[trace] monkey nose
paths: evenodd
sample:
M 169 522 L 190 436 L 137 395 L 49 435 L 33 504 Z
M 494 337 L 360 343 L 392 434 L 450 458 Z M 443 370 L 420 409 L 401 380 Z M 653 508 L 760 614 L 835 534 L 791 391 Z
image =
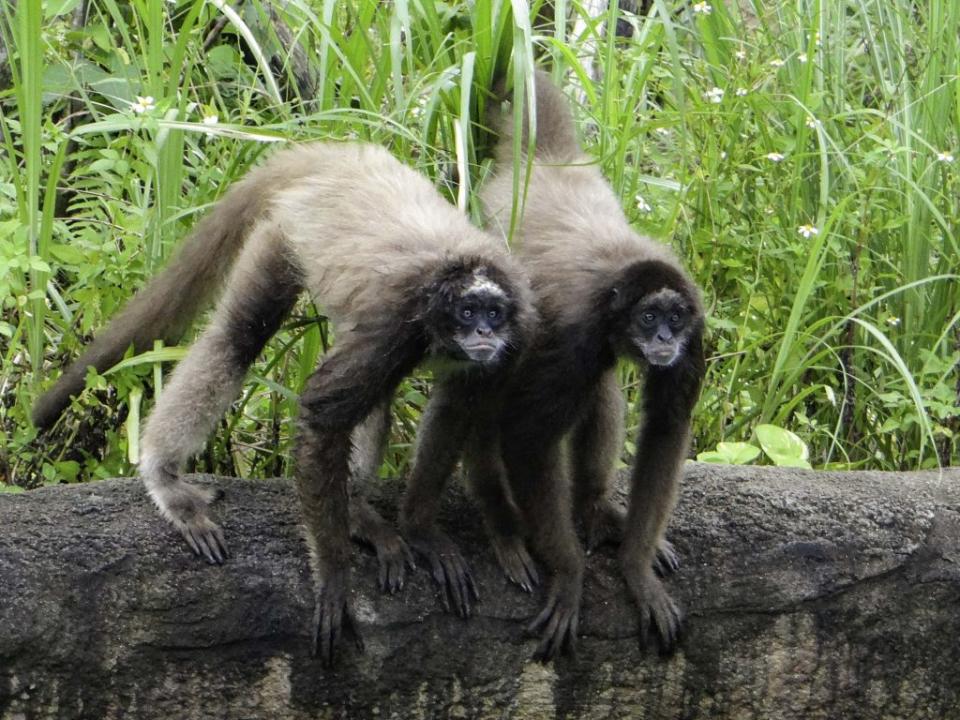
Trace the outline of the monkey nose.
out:
M 492 330 L 488 327 L 480 325 L 476 328 L 476 332 L 479 336 L 484 337 L 492 337 Z

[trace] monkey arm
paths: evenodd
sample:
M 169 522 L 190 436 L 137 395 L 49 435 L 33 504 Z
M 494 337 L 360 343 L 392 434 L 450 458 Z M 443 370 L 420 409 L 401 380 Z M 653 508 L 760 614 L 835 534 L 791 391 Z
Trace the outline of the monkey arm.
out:
M 473 383 L 448 379 L 436 385 L 419 425 L 413 470 L 403 503 L 401 515 L 402 532 L 410 545 L 428 561 L 433 578 L 441 588 L 444 605 L 448 611 L 452 609 L 463 618 L 471 615 L 471 598 L 478 600 L 479 594 L 469 568 L 458 547 L 437 525 L 437 514 L 445 483 L 454 470 L 474 421 L 472 417 L 475 387 L 470 387 Z
M 348 487 L 353 430 L 378 404 L 388 398 L 402 378 L 410 372 L 423 353 L 423 344 L 410 323 L 395 323 L 393 330 L 383 328 L 352 332 L 341 341 L 310 378 L 301 399 L 295 477 L 302 507 L 316 594 L 313 635 L 315 652 L 329 665 L 339 638 L 344 630 L 353 634 L 358 646 L 363 647 L 348 603 L 350 534 Z
M 653 571 L 652 567 L 675 501 L 680 471 L 688 446 L 690 421 L 704 373 L 701 326 L 694 333 L 681 360 L 674 365 L 665 367 L 652 366 L 648 369 L 644 391 L 644 417 L 637 443 L 637 457 L 632 473 L 630 498 L 626 531 L 620 554 L 621 566 L 628 586 L 641 612 L 641 642 L 646 643 L 652 626 L 657 633 L 661 650 L 668 653 L 676 643 L 681 621 L 681 613 Z
M 518 585 L 528 593 L 540 582 L 536 567 L 526 548 L 523 526 L 519 511 L 507 485 L 507 472 L 502 459 L 499 431 L 499 414 L 484 413 L 477 419 L 475 430 L 470 435 L 465 449 L 464 463 L 468 483 L 473 496 L 480 508 L 486 529 L 499 564 L 510 581 Z M 491 409 L 493 404 L 487 401 L 485 409 Z M 499 401 L 495 405 L 499 409 Z
M 547 598 L 543 610 L 527 628 L 542 635 L 535 657 L 547 660 L 566 648 L 574 649 L 578 624 L 584 561 L 573 527 L 569 481 L 565 475 L 560 446 L 563 436 L 570 428 L 578 407 L 591 388 L 590 375 L 566 361 L 558 346 L 533 355 L 541 363 L 539 368 L 528 367 L 519 374 L 512 386 L 515 392 L 505 400 L 503 432 L 501 438 L 504 460 L 514 498 L 528 527 L 534 550 L 548 571 Z

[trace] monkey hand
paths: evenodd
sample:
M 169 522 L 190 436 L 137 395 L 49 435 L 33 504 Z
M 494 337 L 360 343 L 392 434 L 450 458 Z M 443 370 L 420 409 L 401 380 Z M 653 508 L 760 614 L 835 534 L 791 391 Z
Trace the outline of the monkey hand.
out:
M 582 567 L 576 571 L 556 574 L 551 577 L 547 590 L 547 601 L 542 611 L 527 627 L 527 633 L 540 634 L 540 642 L 534 654 L 534 659 L 545 663 L 564 651 L 575 654 L 582 586 Z
M 405 532 L 408 543 L 427 560 L 434 580 L 440 587 L 442 600 L 445 608 L 448 612 L 452 610 L 462 618 L 470 617 L 472 610 L 471 596 L 474 601 L 478 601 L 480 597 L 469 567 L 455 543 L 445 534 L 435 527 L 417 528 L 407 527 Z
M 394 594 L 403 588 L 405 581 L 406 569 L 416 570 L 416 566 L 412 552 L 406 542 L 395 532 L 370 540 L 377 554 L 379 570 L 378 581 L 381 591 Z
M 517 585 L 526 592 L 530 592 L 540 582 L 535 563 L 529 554 L 522 538 L 515 535 L 506 536 L 491 534 L 491 542 L 498 562 L 509 580 Z
M 667 592 L 663 584 L 651 567 L 642 567 L 633 562 L 623 562 L 624 575 L 631 594 L 640 612 L 640 642 L 642 646 L 648 646 L 654 631 L 657 637 L 660 653 L 666 655 L 674 650 L 679 639 L 682 621 L 682 613 Z
M 312 654 L 320 657 L 325 667 L 332 666 L 336 647 L 342 634 L 352 635 L 356 648 L 362 652 L 364 645 L 356 619 L 348 603 L 349 585 L 349 571 L 344 569 L 330 572 L 323 580 L 321 586 L 316 595 L 313 622 L 313 633 Z
M 207 505 L 218 496 L 209 491 L 189 485 L 181 481 L 176 489 L 176 494 L 168 493 L 163 496 L 164 503 L 158 502 L 161 512 L 169 517 L 172 523 L 180 532 L 195 555 L 203 557 L 210 564 L 223 564 L 228 556 L 224 535 L 220 527 L 210 519 L 207 513 Z

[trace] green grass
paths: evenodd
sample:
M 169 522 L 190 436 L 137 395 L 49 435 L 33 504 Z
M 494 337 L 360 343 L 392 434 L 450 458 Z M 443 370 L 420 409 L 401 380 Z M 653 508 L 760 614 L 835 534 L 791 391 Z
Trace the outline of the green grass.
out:
M 483 123 L 494 78 L 510 73 L 520 98 L 536 64 L 551 60 L 553 76 L 568 84 L 585 137 L 637 229 L 675 244 L 703 288 L 709 309 L 708 376 L 695 421 L 695 451 L 713 450 L 721 442 L 761 443 L 754 429 L 771 425 L 790 430 L 807 446 L 812 466 L 900 469 L 960 463 L 958 408 L 960 344 L 960 181 L 960 39 L 960 7 L 951 0 L 882 0 L 713 3 L 708 15 L 684 4 L 657 0 L 630 40 L 611 42 L 614 11 L 574 26 L 578 2 L 554 3 L 572 22 L 537 21 L 541 3 L 481 1 L 466 3 L 296 1 L 283 6 L 279 32 L 264 4 L 91 0 L 86 22 L 74 22 L 78 1 L 5 4 L 0 26 L 11 55 L 12 87 L 0 91 L 0 297 L 4 303 L 0 320 L 0 482 L 23 484 L 128 474 L 138 440 L 137 417 L 148 413 L 154 388 L 179 347 L 145 354 L 98 378 L 52 435 L 37 441 L 27 411 L 44 384 L 161 264 L 197 217 L 272 144 L 288 140 L 358 137 L 382 144 L 432 178 L 449 199 L 477 218 L 476 189 L 489 169 L 490 135 Z M 325 325 L 310 321 L 323 310 L 305 303 L 257 365 L 243 394 L 198 462 L 199 468 L 256 475 L 287 472 L 296 395 L 330 340 Z M 397 393 L 395 433 L 385 471 L 402 472 L 430 379 L 414 378 Z M 638 391 L 637 373 L 625 366 L 622 378 L 631 397 Z

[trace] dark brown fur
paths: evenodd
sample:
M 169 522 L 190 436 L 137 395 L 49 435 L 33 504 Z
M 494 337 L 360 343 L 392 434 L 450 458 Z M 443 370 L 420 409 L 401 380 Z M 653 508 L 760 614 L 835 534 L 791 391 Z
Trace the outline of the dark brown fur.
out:
M 410 555 L 401 541 L 364 502 L 349 508 L 347 481 L 351 472 L 369 473 L 379 457 L 385 423 L 382 415 L 398 382 L 425 356 L 444 358 L 451 378 L 482 380 L 506 367 L 524 343 L 534 320 L 527 281 L 498 240 L 476 230 L 421 176 L 397 162 L 381 147 L 355 144 L 319 143 L 280 153 L 233 188 L 193 234 L 177 260 L 144 290 L 38 404 L 38 419 L 49 425 L 81 385 L 85 361 L 104 370 L 131 344 L 142 349 L 158 337 L 176 336 L 230 270 L 226 288 L 210 323 L 174 371 L 144 427 L 140 473 L 160 512 L 179 530 L 194 552 L 217 564 L 228 555 L 223 534 L 207 513 L 211 496 L 183 480 L 182 471 L 235 397 L 246 371 L 305 287 L 337 324 L 337 345 L 307 382 L 301 401 L 295 472 L 316 586 L 315 648 L 328 663 L 341 632 L 355 630 L 349 607 L 349 535 L 373 542 L 381 559 L 381 584 L 392 591 L 402 584 L 403 565 Z M 466 325 L 459 314 L 462 301 L 502 312 L 496 328 L 478 316 Z
M 678 636 L 681 615 L 652 568 L 673 566 L 676 558 L 662 537 L 673 506 L 680 467 L 687 450 L 690 420 L 704 372 L 702 345 L 703 317 L 698 291 L 669 250 L 631 231 L 616 199 L 588 157 L 579 152 L 568 102 L 543 74 L 538 74 L 536 91 L 537 149 L 520 229 L 520 256 L 531 275 L 543 321 L 529 352 L 509 380 L 501 418 L 502 455 L 513 494 L 536 553 L 549 571 L 546 605 L 530 627 L 541 631 L 540 657 L 547 658 L 574 644 L 578 621 L 583 568 L 582 551 L 576 539 L 570 509 L 574 503 L 592 544 L 605 538 L 622 539 L 620 561 L 627 585 L 639 608 L 642 640 L 654 629 L 664 652 L 673 648 Z M 626 517 L 608 496 L 621 448 L 623 404 L 615 384 L 616 357 L 629 356 L 644 366 L 643 420 L 637 440 L 637 459 L 631 473 L 630 503 Z M 674 291 L 678 306 L 691 315 L 679 338 L 680 355 L 670 366 L 650 363 L 635 343 L 638 307 L 665 289 Z M 507 227 L 512 196 L 509 126 L 503 125 L 499 170 L 481 193 L 492 224 Z

